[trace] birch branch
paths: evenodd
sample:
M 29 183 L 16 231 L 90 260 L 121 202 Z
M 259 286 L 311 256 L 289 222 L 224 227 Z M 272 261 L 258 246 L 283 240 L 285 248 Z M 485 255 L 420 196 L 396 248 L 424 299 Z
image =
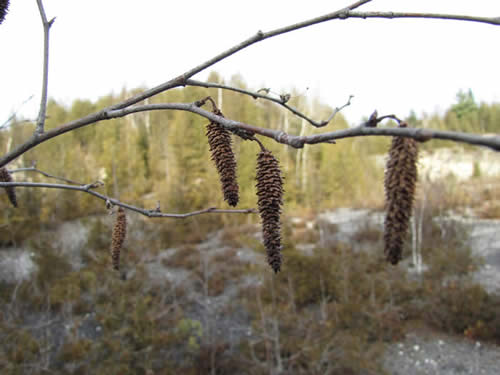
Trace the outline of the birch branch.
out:
M 97 192 L 91 189 L 101 186 L 101 182 L 98 181 L 93 183 L 84 185 L 48 184 L 48 183 L 16 182 L 0 182 L 0 187 L 17 187 L 38 188 L 61 189 L 77 191 L 87 193 L 106 202 L 138 213 L 151 218 L 185 218 L 198 215 L 210 213 L 235 213 L 239 214 L 244 213 L 249 214 L 258 212 L 254 209 L 219 209 L 215 207 L 211 207 L 206 209 L 181 214 L 165 213 L 161 212 L 158 207 L 152 210 L 145 209 L 122 202 L 116 199 Z
M 4 123 L 0 125 L 0 130 L 8 128 L 10 125 L 12 120 L 15 119 L 20 109 L 34 97 L 34 95 L 30 95 L 29 98 L 28 98 L 22 102 L 20 106 L 14 111 L 12 113 L 4 122 Z M 17 121 L 16 123 L 28 122 L 27 120 Z
M 109 109 L 121 109 L 137 103 L 165 91 L 175 87 L 184 86 L 187 79 L 234 54 L 258 42 L 286 33 L 316 24 L 335 19 L 340 19 L 342 15 L 359 7 L 371 1 L 372 0 L 359 0 L 344 8 L 334 12 L 302 22 L 267 32 L 266 33 L 259 30 L 256 34 L 223 52 L 217 55 L 205 62 L 187 71 L 183 74 L 169 81 L 138 94 L 122 102 L 110 107 Z
M 306 144 L 327 143 L 338 139 L 365 136 L 399 136 L 412 138 L 418 141 L 423 142 L 433 139 L 447 140 L 462 143 L 487 147 L 496 151 L 500 151 L 500 136 L 485 136 L 477 134 L 464 133 L 451 131 L 442 131 L 430 129 L 416 128 L 381 128 L 367 127 L 363 124 L 352 128 L 308 136 L 296 141 L 298 143 L 302 142 Z
M 347 11 L 342 15 L 341 19 L 354 18 L 360 18 L 364 19 L 373 18 L 383 18 L 387 19 L 404 18 L 414 18 L 435 19 L 448 20 L 465 21 L 483 23 L 500 26 L 500 17 L 482 17 L 462 15 L 443 14 L 435 13 L 400 12 L 357 12 Z
M 86 125 L 91 121 L 93 124 L 95 117 L 104 120 L 122 117 L 134 113 L 157 110 L 178 110 L 192 112 L 219 124 L 230 130 L 239 129 L 269 138 L 279 143 L 285 144 L 295 148 L 302 148 L 305 144 L 332 143 L 339 139 L 363 136 L 400 136 L 413 138 L 422 142 L 432 139 L 441 139 L 487 147 L 500 152 L 500 137 L 495 137 L 466 133 L 417 128 L 383 128 L 371 127 L 369 123 L 364 123 L 356 127 L 306 136 L 297 136 L 278 130 L 259 127 L 219 116 L 200 107 L 205 102 L 199 101 L 191 103 L 171 103 L 140 105 L 117 110 L 105 110 L 50 130 L 37 137 L 33 137 L 27 142 L 0 159 L 0 166 L 4 165 L 15 158 L 44 141 Z M 378 117 L 377 122 L 385 118 L 398 119 L 393 115 Z
M 37 132 L 23 144 L 12 150 L 0 158 L 0 168 L 39 144 L 68 131 L 110 118 L 107 114 L 112 111 L 124 109 L 167 90 L 185 85 L 187 80 L 196 74 L 240 51 L 260 41 L 317 24 L 337 19 L 344 20 L 348 18 L 396 18 L 400 17 L 427 18 L 434 18 L 488 23 L 494 25 L 500 25 L 500 18 L 494 18 L 426 13 L 367 12 L 363 13 L 351 12 L 372 0 L 360 0 L 340 10 L 318 17 L 267 32 L 260 31 L 256 34 L 231 48 L 215 56 L 209 60 L 164 83 L 129 98 L 121 102 L 54 129 L 49 132 L 41 133 Z M 273 137 L 276 141 L 296 147 L 302 147 L 305 143 L 315 143 L 332 141 L 337 138 L 328 133 L 323 137 L 326 141 L 317 141 L 316 137 L 313 142 L 309 138 L 303 139 L 288 135 L 282 132 L 278 133 L 269 129 L 268 136 Z M 455 134 L 442 134 L 438 131 L 434 131 L 435 138 L 454 140 L 467 143 L 483 145 L 498 150 L 498 145 L 496 141 L 492 142 L 479 139 L 475 135 L 461 137 Z M 385 135 L 377 132 L 381 129 L 371 129 L 375 133 L 361 135 Z M 234 121 L 232 125 L 223 125 L 229 127 L 238 124 L 243 127 L 248 125 Z M 39 122 L 45 117 L 39 116 Z M 37 125 L 38 130 L 42 127 Z M 405 131 L 410 131 L 408 127 Z
M 50 29 L 56 18 L 52 18 L 49 22 L 47 19 L 43 5 L 42 0 L 37 0 L 37 3 L 39 10 L 43 26 L 44 34 L 44 47 L 43 70 L 43 74 L 41 96 L 41 100 L 37 122 L 35 133 L 35 135 L 44 133 L 44 127 L 46 115 L 47 100 L 48 82 L 48 71 L 49 49 L 49 35 Z
M 250 96 L 254 99 L 261 99 L 268 100 L 284 107 L 298 117 L 303 119 L 310 123 L 313 126 L 318 128 L 326 126 L 332 121 L 336 114 L 346 107 L 350 105 L 353 95 L 351 95 L 346 103 L 340 107 L 336 107 L 328 118 L 327 120 L 317 121 L 310 118 L 295 108 L 289 105 L 281 98 L 276 98 L 266 95 L 261 94 L 258 92 L 254 92 L 235 87 L 215 83 L 198 81 L 193 79 L 189 79 L 185 81 L 185 86 L 192 86 L 208 88 L 218 88 L 236 92 Z
M 52 175 L 46 172 L 40 170 L 36 168 L 36 164 L 31 167 L 19 168 L 11 170 L 7 170 L 10 174 L 24 172 L 35 172 L 41 174 L 46 177 L 51 178 L 75 185 L 85 185 L 80 182 L 78 182 L 62 177 Z
M 402 136 L 416 139 L 417 141 L 424 142 L 433 139 L 439 139 L 452 141 L 487 147 L 500 152 L 500 136 L 484 136 L 476 134 L 418 128 L 384 128 L 370 127 L 368 123 L 363 123 L 356 127 L 306 136 L 298 136 L 289 134 L 282 131 L 259 127 L 218 116 L 199 107 L 197 102 L 188 104 L 180 103 L 157 104 L 138 106 L 120 110 L 108 112 L 107 115 L 111 117 L 121 117 L 131 113 L 153 110 L 168 109 L 182 110 L 192 112 L 218 123 L 230 130 L 236 128 L 241 129 L 270 138 L 279 143 L 285 144 L 295 148 L 302 148 L 305 144 L 328 143 L 335 143 L 335 140 L 361 136 Z M 392 115 L 378 117 L 377 123 L 384 119 L 392 119 L 399 120 L 396 116 Z

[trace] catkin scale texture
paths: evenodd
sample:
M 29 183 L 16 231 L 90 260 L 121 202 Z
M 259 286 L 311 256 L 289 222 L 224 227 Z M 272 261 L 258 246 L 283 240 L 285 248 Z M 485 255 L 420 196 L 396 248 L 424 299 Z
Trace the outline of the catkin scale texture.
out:
M 119 270 L 120 266 L 120 254 L 126 235 L 126 216 L 124 210 L 120 207 L 117 212 L 116 219 L 112 234 L 111 253 L 112 266 L 115 270 Z
M 402 258 L 402 253 L 404 242 L 408 229 L 413 207 L 417 178 L 417 169 L 418 147 L 417 143 L 414 139 L 402 137 L 393 137 L 385 172 L 384 180 L 386 204 L 386 214 L 384 232 L 384 252 L 388 261 L 393 264 L 397 264 Z M 405 127 L 406 123 L 402 123 L 399 127 Z
M 14 187 L 10 186 L 11 187 L 5 187 L 5 190 L 9 200 L 14 207 L 18 206 L 16 193 Z M 0 181 L 5 182 L 12 182 L 13 180 L 10 174 L 6 168 L 2 167 L 1 169 L 0 167 Z
M 237 206 L 239 199 L 239 188 L 236 177 L 236 160 L 231 145 L 231 135 L 229 131 L 225 129 L 219 124 L 211 122 L 207 127 L 207 136 L 211 154 L 211 158 L 214 162 L 219 175 L 220 182 L 221 182 L 224 199 L 232 206 Z
M 3 22 L 8 11 L 9 4 L 9 0 L 0 0 L 0 24 Z
M 280 271 L 282 262 L 281 245 L 280 221 L 281 207 L 283 203 L 283 181 L 278 161 L 269 150 L 263 150 L 258 154 L 257 165 L 257 173 L 256 177 L 257 183 L 258 208 L 261 219 L 263 235 L 264 245 L 266 249 L 268 263 L 276 273 Z

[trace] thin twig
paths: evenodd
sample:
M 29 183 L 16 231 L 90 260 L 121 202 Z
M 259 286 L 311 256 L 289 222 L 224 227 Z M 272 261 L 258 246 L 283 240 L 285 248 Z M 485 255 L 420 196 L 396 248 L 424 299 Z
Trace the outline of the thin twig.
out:
M 300 137 L 290 135 L 282 131 L 259 127 L 226 118 L 204 109 L 199 106 L 199 102 L 193 103 L 169 103 L 142 105 L 134 106 L 118 110 L 107 111 L 104 115 L 106 119 L 122 117 L 132 113 L 157 110 L 176 110 L 192 112 L 204 117 L 225 127 L 230 130 L 233 129 L 239 129 L 273 139 L 277 142 L 287 144 L 293 147 L 299 148 L 304 147 Z M 70 122 L 65 129 L 57 128 L 65 132 L 72 130 L 72 125 Z M 51 132 L 47 132 L 44 136 L 49 134 Z
M 351 104 L 350 102 L 353 96 L 349 96 L 348 102 L 340 107 L 335 108 L 333 112 L 327 120 L 317 121 L 310 118 L 295 108 L 289 105 L 280 98 L 276 98 L 266 95 L 259 94 L 258 92 L 254 92 L 239 88 L 216 83 L 199 81 L 191 79 L 185 81 L 185 86 L 191 86 L 209 88 L 218 88 L 236 92 L 246 95 L 250 96 L 255 99 L 261 99 L 268 100 L 282 106 L 291 112 L 295 115 L 305 120 L 315 127 L 319 128 L 327 125 L 335 116 L 339 112 L 344 108 Z
M 11 122 L 15 117 L 16 119 L 17 114 L 24 105 L 31 100 L 34 96 L 35 95 L 30 95 L 27 99 L 23 101 L 15 111 L 5 120 L 3 124 L 0 125 L 0 129 L 4 129 L 10 126 Z M 16 123 L 27 122 L 33 122 L 29 120 L 23 120 Z
M 325 125 L 329 123 L 335 116 L 338 113 L 343 109 L 351 104 L 351 100 L 354 96 L 355 95 L 350 95 L 347 102 L 343 105 L 340 107 L 336 107 L 328 119 L 324 121 Z
M 348 11 L 343 14 L 343 19 L 352 18 L 361 18 L 365 19 L 370 18 L 383 18 L 387 19 L 404 18 L 416 18 L 435 19 L 450 20 L 465 21 L 483 23 L 494 25 L 500 25 L 500 17 L 482 17 L 462 15 L 443 14 L 435 13 L 427 13 L 405 12 L 356 12 Z
M 309 26 L 331 20 L 336 19 L 340 19 L 345 12 L 351 11 L 371 1 L 372 0 L 360 0 L 344 8 L 326 15 L 281 28 L 265 33 L 259 30 L 256 34 L 231 48 L 217 55 L 203 63 L 189 70 L 183 74 L 169 81 L 138 94 L 124 101 L 110 107 L 109 109 L 122 109 L 151 97 L 169 89 L 185 85 L 187 79 L 234 54 L 256 43 L 273 37 Z
M 306 136 L 297 136 L 286 133 L 280 130 L 275 130 L 267 128 L 261 128 L 222 117 L 196 106 L 195 103 L 188 104 L 180 103 L 169 103 L 167 104 L 154 104 L 141 106 L 137 106 L 117 111 L 108 112 L 106 116 L 115 117 L 121 117 L 131 113 L 153 110 L 168 109 L 184 110 L 198 114 L 212 121 L 216 122 L 229 129 L 238 128 L 273 139 L 277 142 L 291 146 L 295 148 L 302 148 L 304 144 L 331 143 L 338 139 L 362 136 L 400 136 L 413 138 L 422 142 L 432 139 L 440 139 L 475 145 L 485 146 L 500 152 L 500 136 L 492 137 L 475 134 L 418 128 L 379 128 L 367 127 L 365 122 L 356 127 Z M 400 121 L 395 115 L 386 115 L 378 118 L 377 120 L 388 118 Z
M 250 139 L 256 142 L 257 142 L 260 147 L 261 151 L 263 152 L 267 151 L 263 144 L 262 143 L 258 138 L 254 137 L 253 137 Z
M 72 184 L 77 185 L 85 185 L 80 182 L 78 182 L 62 177 L 55 176 L 47 173 L 36 168 L 36 166 L 31 166 L 33 167 L 17 168 L 19 169 L 8 170 L 9 173 L 14 174 L 12 173 L 27 172 L 36 172 L 41 174 L 46 177 L 55 179 Z
M 500 26 L 500 19 L 480 17 L 438 14 L 379 12 L 356 13 L 351 11 L 371 1 L 372 0 L 360 0 L 340 10 L 302 22 L 276 29 L 266 33 L 259 31 L 253 36 L 197 66 L 177 77 L 116 104 L 66 124 L 42 134 L 37 133 L 25 142 L 9 152 L 0 158 L 0 167 L 15 159 L 33 147 L 65 132 L 110 118 L 108 114 L 113 111 L 124 109 L 167 90 L 185 85 L 186 81 L 194 75 L 238 52 L 249 46 L 269 38 L 317 24 L 337 19 L 381 17 L 387 18 L 408 17 L 429 18 L 481 22 Z M 304 143 L 309 143 L 307 137 L 305 140 L 294 138 L 282 132 L 278 134 L 273 131 L 269 131 L 270 136 L 278 142 L 291 145 L 293 147 L 303 147 Z M 474 139 L 470 142 L 468 136 L 461 137 L 447 134 L 445 139 L 474 144 L 480 144 L 498 150 L 500 146 L 495 142 Z M 241 126 L 235 124 L 244 124 L 233 121 L 233 125 L 224 126 Z M 380 129 L 372 129 L 367 131 L 380 131 Z M 39 120 L 45 117 L 39 116 Z M 439 132 L 433 133 L 438 136 Z M 407 127 L 405 131 L 411 130 Z M 369 134 L 373 135 L 383 135 L 381 134 Z
M 186 218 L 192 216 L 209 213 L 235 213 L 239 214 L 244 213 L 257 213 L 256 209 L 241 209 L 237 210 L 227 209 L 218 209 L 214 207 L 182 214 L 165 213 L 157 211 L 157 209 L 151 210 L 144 209 L 125 203 L 113 198 L 99 193 L 91 189 L 93 189 L 102 185 L 99 181 L 94 183 L 79 186 L 73 185 L 40 183 L 24 182 L 0 182 L 0 187 L 18 187 L 39 188 L 62 189 L 84 192 L 94 196 L 106 202 L 110 202 L 110 203 L 152 218 Z
M 475 134 L 419 128 L 379 128 L 367 127 L 363 124 L 356 127 L 325 133 L 307 136 L 296 142 L 302 142 L 306 144 L 310 144 L 323 143 L 338 139 L 365 136 L 399 136 L 412 138 L 418 141 L 423 142 L 433 139 L 439 139 L 487 147 L 500 152 L 500 136 L 486 136 Z
M 44 51 L 43 74 L 40 108 L 36 126 L 35 135 L 39 134 L 43 134 L 46 114 L 47 101 L 48 81 L 48 71 L 49 49 L 49 35 L 50 29 L 56 18 L 52 18 L 49 22 L 47 19 L 43 5 L 42 0 L 37 0 L 39 10 L 43 26 L 44 34 Z
M 365 122 L 357 127 L 306 136 L 295 136 L 279 130 L 258 127 L 241 122 L 225 118 L 199 107 L 199 102 L 192 103 L 172 103 L 140 105 L 118 110 L 100 112 L 100 119 L 109 119 L 122 117 L 133 113 L 156 110 L 178 110 L 191 112 L 200 115 L 229 129 L 240 129 L 272 139 L 279 143 L 286 144 L 295 148 L 302 148 L 304 144 L 333 143 L 337 139 L 361 136 L 401 136 L 413 138 L 419 141 L 426 141 L 432 139 L 440 139 L 483 146 L 500 151 L 500 137 L 491 137 L 465 133 L 416 128 L 377 128 L 367 127 Z M 82 118 L 48 131 L 39 137 L 30 148 L 35 146 L 37 142 L 52 138 L 56 136 L 83 126 Z M 380 116 L 377 121 L 382 118 L 398 119 L 395 115 Z M 8 159 L 5 155 L 0 161 L 0 166 L 5 164 L 4 160 Z

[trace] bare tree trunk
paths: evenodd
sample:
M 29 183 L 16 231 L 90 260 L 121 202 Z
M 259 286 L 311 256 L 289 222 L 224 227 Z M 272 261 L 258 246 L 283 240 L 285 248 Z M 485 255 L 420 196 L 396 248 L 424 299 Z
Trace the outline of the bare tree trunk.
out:
M 145 124 L 147 131 L 148 135 L 150 134 L 151 124 L 151 113 L 150 111 L 146 111 L 145 116 Z M 146 106 L 150 102 L 149 98 L 145 100 L 145 102 Z
M 301 167 L 301 185 L 305 195 L 307 195 L 308 179 L 309 175 L 308 170 L 308 156 L 310 148 L 306 146 L 301 149 L 302 154 Z M 301 124 L 301 131 L 300 135 L 302 136 L 307 135 L 309 126 L 308 128 L 307 121 L 304 119 L 302 119 Z M 312 112 L 312 104 L 311 100 L 307 100 L 307 112 L 310 113 Z
M 302 156 L 303 149 L 299 149 L 297 152 L 296 156 L 295 167 L 295 172 L 296 180 L 295 182 L 297 187 L 301 187 L 300 172 L 300 168 Z
M 418 244 L 417 233 L 417 217 L 418 211 L 417 207 L 414 207 L 414 211 L 412 220 L 411 221 L 411 227 L 412 247 L 412 260 L 414 267 L 416 267 L 417 261 L 417 248 Z
M 306 174 L 304 170 L 305 166 L 304 159 L 307 159 L 307 148 L 303 147 L 297 151 L 296 160 L 296 184 L 302 188 L 306 187 L 304 184 L 307 180 Z M 307 131 L 307 122 L 303 119 L 301 122 L 301 126 L 300 135 L 301 137 L 305 135 Z
M 422 251 L 422 240 L 423 224 L 427 202 L 427 193 L 425 193 L 423 199 L 422 207 L 421 211 L 422 211 L 421 215 L 420 215 L 417 229 L 418 239 L 417 265 L 417 271 L 419 275 L 421 274 L 423 270 Z
M 307 165 L 308 167 L 308 161 L 309 147 L 304 147 L 303 150 L 302 160 L 301 171 L 301 184 L 305 195 L 307 195 L 308 179 L 309 175 Z
M 210 375 L 216 375 L 216 338 L 215 325 L 217 317 L 216 308 L 209 302 L 210 294 L 209 283 L 212 272 L 210 262 L 210 256 L 209 251 L 199 250 L 200 256 L 201 277 L 200 282 L 202 283 L 203 297 L 202 306 L 204 313 L 202 319 L 203 319 L 204 333 L 202 339 L 204 344 L 209 352 L 210 368 Z
M 118 198 L 119 196 L 119 191 L 117 179 L 116 166 L 116 157 L 113 157 L 112 164 L 112 168 L 113 184 L 114 196 Z M 116 152 L 113 153 L 116 155 Z
M 417 274 L 421 275 L 423 270 L 422 251 L 422 241 L 423 223 L 427 205 L 427 195 L 425 187 L 422 193 L 422 198 L 419 202 L 419 207 L 415 206 L 411 228 L 412 240 L 412 261 L 415 268 Z
M 218 107 L 221 112 L 223 112 L 223 96 L 222 94 L 223 92 L 221 88 L 219 88 L 217 93 L 218 95 Z
M 282 111 L 283 123 L 283 131 L 286 133 L 288 133 L 289 129 L 289 121 L 288 112 Z M 290 165 L 289 164 L 289 158 L 287 157 L 285 157 L 284 164 L 284 168 L 285 172 L 288 172 L 289 170 Z
M 166 130 L 164 145 L 162 152 L 164 156 L 165 162 L 165 179 L 168 185 L 170 174 L 169 176 L 170 171 L 169 166 L 169 161 L 170 163 L 171 159 L 169 156 L 169 149 L 168 144 L 166 140 L 168 137 L 169 125 L 167 121 L 164 125 Z
M 276 308 L 275 288 L 274 279 L 273 275 L 270 276 L 271 282 L 271 289 L 273 309 L 273 317 L 271 318 L 272 324 L 272 329 L 274 349 L 275 354 L 276 366 L 276 373 L 279 374 L 283 373 L 283 363 L 281 355 L 280 335 L 279 322 L 275 314 Z

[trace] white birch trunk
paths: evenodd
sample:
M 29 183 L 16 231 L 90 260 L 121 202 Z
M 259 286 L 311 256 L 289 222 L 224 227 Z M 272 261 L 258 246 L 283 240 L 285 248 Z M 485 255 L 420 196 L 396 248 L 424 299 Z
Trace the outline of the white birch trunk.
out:
M 218 107 L 221 112 L 223 112 L 223 97 L 222 93 L 223 93 L 221 88 L 219 88 L 217 94 L 218 94 L 218 98 L 217 101 Z

